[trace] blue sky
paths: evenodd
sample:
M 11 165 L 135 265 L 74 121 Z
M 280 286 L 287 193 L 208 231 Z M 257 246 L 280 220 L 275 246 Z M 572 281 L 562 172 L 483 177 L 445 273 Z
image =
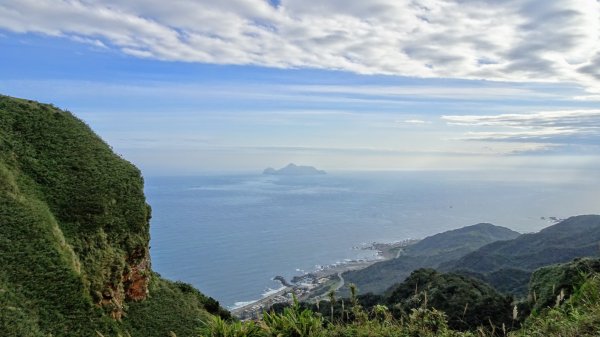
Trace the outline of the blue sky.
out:
M 150 174 L 188 174 L 218 170 L 259 170 L 267 166 L 281 166 L 290 162 L 313 165 L 332 170 L 493 169 L 517 170 L 524 168 L 580 169 L 595 168 L 600 162 L 600 6 L 597 0 L 565 1 L 490 1 L 486 6 L 474 1 L 344 1 L 327 0 L 311 7 L 300 1 L 233 0 L 220 2 L 179 0 L 170 4 L 157 1 L 76 1 L 25 0 L 0 2 L 0 93 L 48 102 L 77 114 L 121 154 Z

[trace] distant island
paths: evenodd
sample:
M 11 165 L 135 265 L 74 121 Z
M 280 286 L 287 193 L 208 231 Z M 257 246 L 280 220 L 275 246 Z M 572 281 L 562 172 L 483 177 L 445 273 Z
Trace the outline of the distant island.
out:
M 314 167 L 310 166 L 299 166 L 291 163 L 286 166 L 278 170 L 270 167 L 264 170 L 262 174 L 269 175 L 285 175 L 289 176 L 310 175 L 323 175 L 327 173 L 323 170 L 319 170 Z

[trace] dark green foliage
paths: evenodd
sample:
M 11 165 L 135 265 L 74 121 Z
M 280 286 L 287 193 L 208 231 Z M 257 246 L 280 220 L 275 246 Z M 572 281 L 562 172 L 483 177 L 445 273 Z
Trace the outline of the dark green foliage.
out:
M 600 252 L 598 243 L 600 239 L 600 215 L 584 215 L 570 218 L 534 234 L 525 234 L 513 240 L 494 242 L 466 255 L 458 260 L 440 267 L 443 271 L 468 271 L 480 274 L 482 278 L 494 286 L 518 296 L 525 296 L 528 282 L 527 274 L 531 274 L 537 268 L 556 263 L 567 262 L 579 257 L 598 256 Z
M 381 293 L 393 285 L 407 278 L 413 270 L 421 268 L 435 268 L 442 264 L 459 258 L 487 244 L 500 240 L 507 240 L 516 238 L 520 234 L 504 227 L 484 223 L 445 232 L 428 237 L 406 248 L 404 255 L 394 259 L 377 263 L 361 270 L 347 272 L 343 275 L 346 281 L 356 284 L 363 293 Z M 342 290 L 344 296 L 348 295 L 348 291 Z
M 474 330 L 478 327 L 492 324 L 497 327 L 513 325 L 512 318 L 512 298 L 500 294 L 490 286 L 478 280 L 463 275 L 439 273 L 432 269 L 421 269 L 414 272 L 402 283 L 393 289 L 386 300 L 389 307 L 393 308 L 398 315 L 407 316 L 414 309 L 423 307 L 434 308 L 443 312 L 447 315 L 449 327 L 456 330 Z
M 213 298 L 204 295 L 191 285 L 180 281 L 172 282 L 161 280 L 167 283 L 172 283 L 185 295 L 189 295 L 195 297 L 199 303 L 201 303 L 205 310 L 209 313 L 220 317 L 224 319 L 231 319 L 231 313 L 220 306 L 220 303 Z
M 138 169 L 118 156 L 82 122 L 67 112 L 52 106 L 0 95 L 0 336 L 99 336 L 153 336 L 149 329 L 143 327 L 145 308 L 151 308 L 154 314 L 162 313 L 156 324 L 175 324 L 173 331 L 191 331 L 198 327 L 198 318 L 210 316 L 204 309 L 205 304 L 213 313 L 228 316 L 217 303 L 182 284 L 171 284 L 154 276 L 151 287 L 155 292 L 148 301 L 124 303 L 125 298 L 123 277 L 137 264 L 147 258 L 150 210 L 143 194 L 143 180 Z M 122 322 L 111 317 L 121 312 L 126 315 Z
M 454 273 L 464 275 L 478 279 L 490 284 L 494 285 L 494 288 L 502 293 L 511 294 L 523 294 L 527 293 L 528 283 L 532 273 L 530 271 L 514 268 L 504 268 L 496 271 L 484 274 L 477 273 L 470 270 L 453 270 Z
M 25 304 L 28 300 L 11 290 L 5 282 L 0 282 L 0 335 L 10 337 L 14 336 L 31 337 L 44 336 L 41 331 L 37 323 L 37 315 L 33 314 L 32 310 L 28 310 L 23 306 L 15 306 L 15 304 Z

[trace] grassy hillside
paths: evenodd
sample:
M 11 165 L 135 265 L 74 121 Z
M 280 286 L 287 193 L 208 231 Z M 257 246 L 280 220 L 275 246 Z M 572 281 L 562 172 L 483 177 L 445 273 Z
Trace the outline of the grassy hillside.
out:
M 444 265 L 441 269 L 447 271 L 460 271 L 476 275 L 493 285 L 501 290 L 522 296 L 527 294 L 527 283 L 532 272 L 540 267 L 556 263 L 567 262 L 579 257 L 596 256 L 600 255 L 600 215 L 582 215 L 570 218 L 536 233 L 523 235 L 513 240 L 494 242 L 464 256 L 456 261 Z
M 600 335 L 600 277 L 596 275 L 592 278 L 585 281 L 582 286 L 575 290 L 575 294 L 570 299 L 560 306 L 551 308 L 529 318 L 523 328 L 516 332 L 511 336 L 518 337 L 595 337 Z
M 179 287 L 151 275 L 148 246 L 150 209 L 143 196 L 143 180 L 138 169 L 112 152 L 111 148 L 95 135 L 89 127 L 69 113 L 48 105 L 0 95 L 0 336 L 96 336 L 98 331 L 105 336 L 130 334 L 134 336 L 165 335 L 160 329 L 152 333 L 137 333 L 137 308 L 154 303 L 154 314 L 171 315 L 159 299 L 161 292 L 171 291 L 172 297 L 197 307 L 193 317 L 207 316 L 204 305 L 209 299 L 185 292 Z
M 582 258 L 568 263 L 553 265 L 541 268 L 535 271 L 532 275 L 528 289 L 529 293 L 528 300 L 534 313 L 555 306 L 557 302 L 557 298 L 571 296 L 576 289 L 580 288 L 585 281 L 592 275 L 600 273 L 600 259 Z
M 457 259 L 487 244 L 500 240 L 507 240 L 517 238 L 520 234 L 507 228 L 483 223 L 445 232 L 428 237 L 407 248 L 404 255 L 394 259 L 377 263 L 365 269 L 343 273 L 346 282 L 356 284 L 363 293 L 372 292 L 376 294 L 382 293 L 393 285 L 401 282 L 410 275 L 412 271 L 421 268 L 434 268 L 445 262 Z

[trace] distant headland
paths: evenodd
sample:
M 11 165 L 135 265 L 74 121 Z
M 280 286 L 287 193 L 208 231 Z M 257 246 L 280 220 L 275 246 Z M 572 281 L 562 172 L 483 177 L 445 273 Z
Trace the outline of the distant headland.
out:
M 286 175 L 290 176 L 307 175 L 323 175 L 327 173 L 323 170 L 319 170 L 314 167 L 310 166 L 301 166 L 291 163 L 286 166 L 278 170 L 270 167 L 264 170 L 262 174 L 269 175 Z

